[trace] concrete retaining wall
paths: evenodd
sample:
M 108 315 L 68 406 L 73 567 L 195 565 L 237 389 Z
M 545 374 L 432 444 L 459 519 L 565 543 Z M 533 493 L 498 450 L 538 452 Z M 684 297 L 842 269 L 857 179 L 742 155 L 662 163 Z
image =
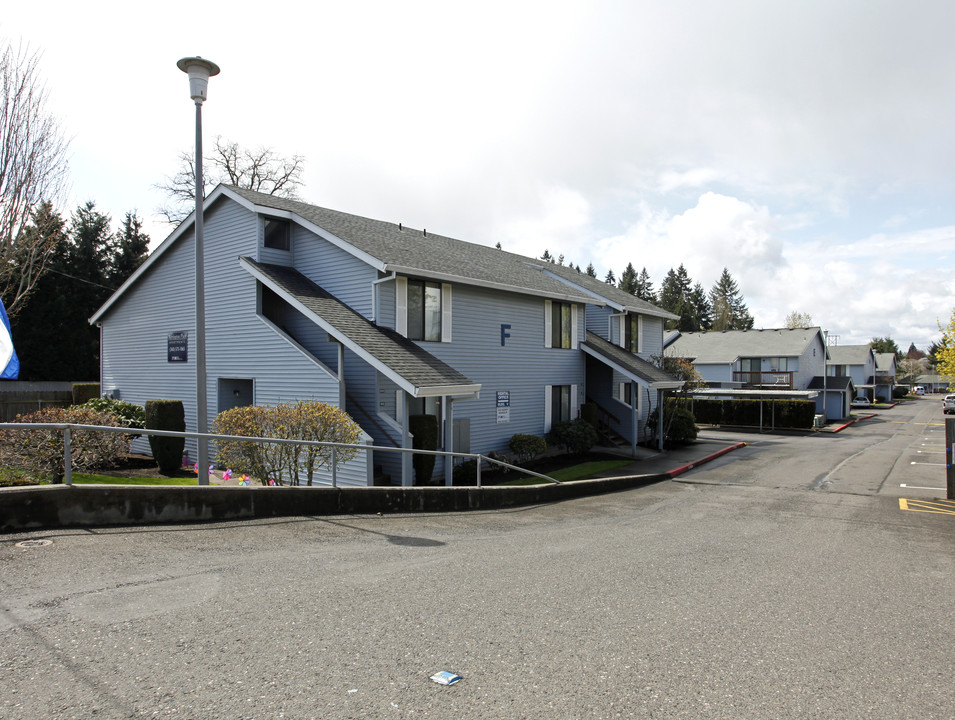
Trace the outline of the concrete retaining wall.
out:
M 56 528 L 217 521 L 290 516 L 323 516 L 341 514 L 436 512 L 495 509 L 552 502 L 632 488 L 667 478 L 667 473 L 582 481 L 560 484 L 508 487 L 370 487 L 366 488 L 284 487 L 97 486 L 92 485 L 16 487 L 0 489 L 0 532 Z

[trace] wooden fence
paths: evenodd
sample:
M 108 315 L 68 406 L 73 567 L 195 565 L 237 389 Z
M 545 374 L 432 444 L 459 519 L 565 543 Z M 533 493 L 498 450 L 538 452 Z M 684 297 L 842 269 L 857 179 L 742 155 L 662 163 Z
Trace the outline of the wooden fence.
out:
M 2 380 L 0 384 L 0 422 L 12 422 L 18 415 L 34 412 L 46 407 L 57 406 L 63 407 L 71 405 L 73 399 L 72 382 L 40 382 L 10 381 Z

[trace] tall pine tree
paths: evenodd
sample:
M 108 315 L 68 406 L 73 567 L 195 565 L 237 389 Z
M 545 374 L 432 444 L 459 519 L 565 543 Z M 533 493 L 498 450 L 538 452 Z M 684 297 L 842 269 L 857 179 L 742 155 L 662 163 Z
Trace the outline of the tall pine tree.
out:
M 656 303 L 657 298 L 648 274 L 646 267 L 643 267 L 636 279 L 634 293 L 637 297 L 651 303 Z
M 664 309 L 681 317 L 679 321 L 668 320 L 666 324 L 667 329 L 677 329 L 681 331 L 692 331 L 699 328 L 696 320 L 694 304 L 691 295 L 693 289 L 691 280 L 683 264 L 675 271 L 671 268 L 668 272 L 661 287 L 659 298 L 659 305 Z
M 628 263 L 618 282 L 618 288 L 629 294 L 635 294 L 637 275 L 632 263 Z
M 752 329 L 754 320 L 744 302 L 737 283 L 729 273 L 728 269 L 724 267 L 720 278 L 709 291 L 709 299 L 713 315 L 712 330 L 745 330 Z
M 128 214 L 121 230 L 114 235 L 110 233 L 110 218 L 96 209 L 94 202 L 87 202 L 74 212 L 68 232 L 58 238 L 55 257 L 48 267 L 48 272 L 37 282 L 37 290 L 24 307 L 14 326 L 16 348 L 21 361 L 21 380 L 95 381 L 99 379 L 99 331 L 88 323 L 88 319 L 143 260 L 148 246 L 148 238 L 141 230 L 141 221 L 133 214 Z
M 108 284 L 114 288 L 118 288 L 144 261 L 148 254 L 149 237 L 142 230 L 142 221 L 136 214 L 127 212 L 120 230 L 115 233 L 111 242 L 111 253 L 110 266 L 108 274 Z
M 705 291 L 700 283 L 696 283 L 691 292 L 690 297 L 693 313 L 693 329 L 698 331 L 711 329 L 712 321 L 712 313 L 710 304 Z

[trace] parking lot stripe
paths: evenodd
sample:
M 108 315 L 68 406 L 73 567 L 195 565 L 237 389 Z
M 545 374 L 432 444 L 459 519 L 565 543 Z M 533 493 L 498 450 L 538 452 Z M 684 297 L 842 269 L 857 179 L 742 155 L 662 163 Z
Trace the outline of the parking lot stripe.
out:
M 899 504 L 901 510 L 905 510 L 938 514 L 955 515 L 955 501 L 947 501 L 943 500 L 937 501 L 927 501 L 907 499 L 900 498 Z

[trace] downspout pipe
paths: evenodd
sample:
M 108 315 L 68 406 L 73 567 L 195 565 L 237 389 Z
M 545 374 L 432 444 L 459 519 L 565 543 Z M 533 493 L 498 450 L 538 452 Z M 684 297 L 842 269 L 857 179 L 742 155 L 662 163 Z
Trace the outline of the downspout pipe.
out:
M 373 297 L 372 310 L 372 316 L 371 321 L 377 323 L 379 314 L 379 290 L 378 286 L 383 283 L 395 280 L 397 276 L 397 273 L 393 271 L 389 276 L 372 281 L 372 293 Z

